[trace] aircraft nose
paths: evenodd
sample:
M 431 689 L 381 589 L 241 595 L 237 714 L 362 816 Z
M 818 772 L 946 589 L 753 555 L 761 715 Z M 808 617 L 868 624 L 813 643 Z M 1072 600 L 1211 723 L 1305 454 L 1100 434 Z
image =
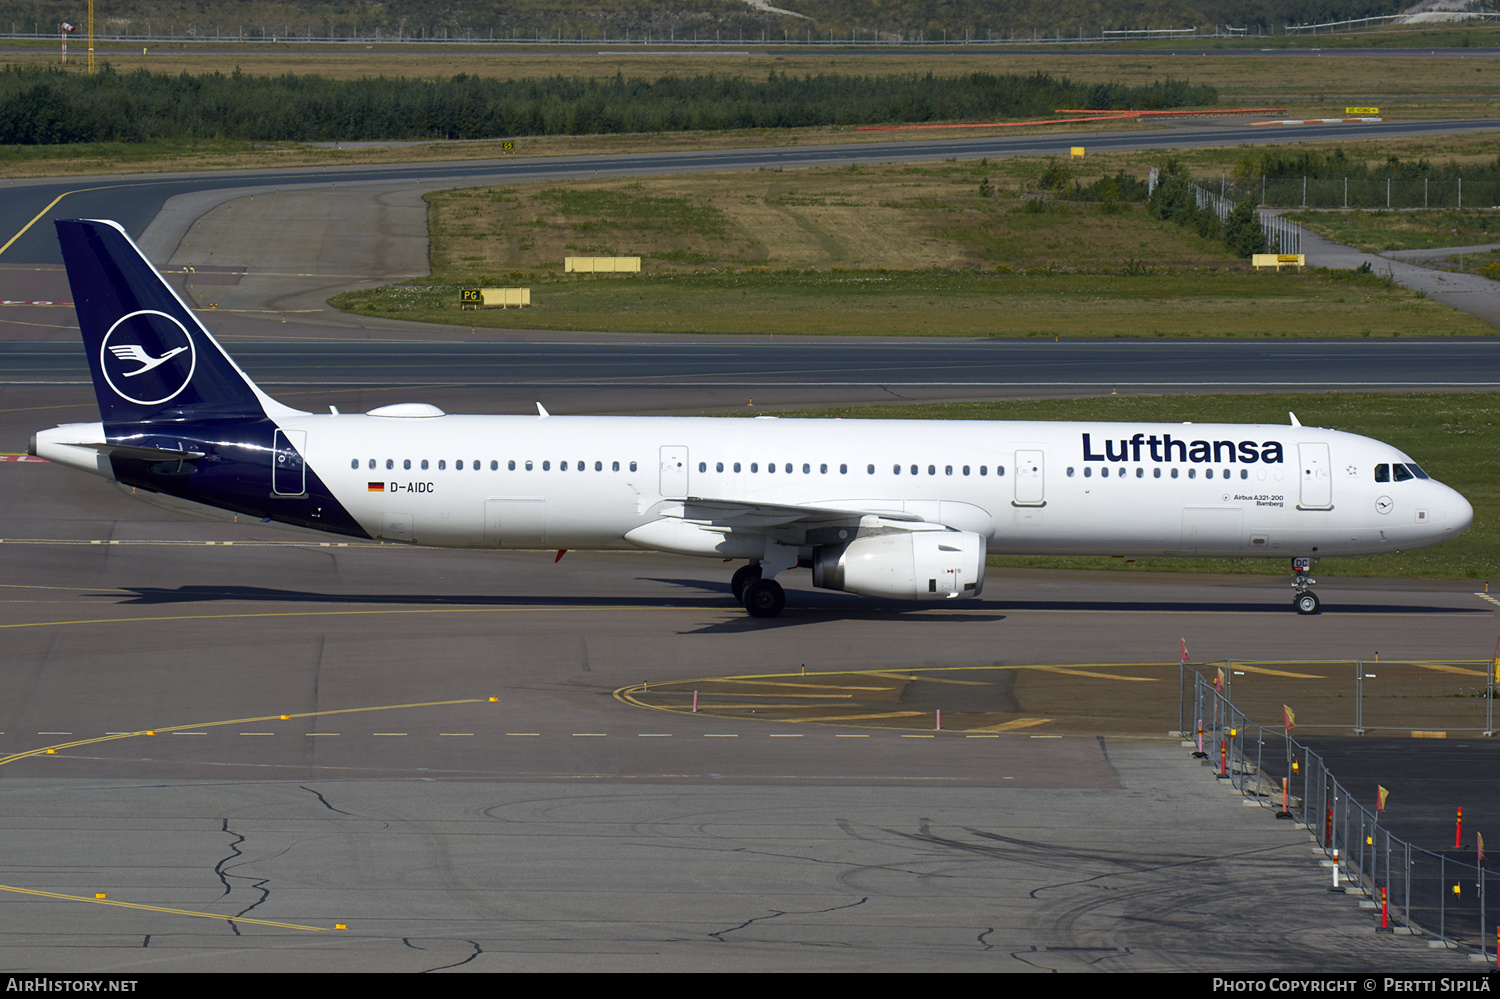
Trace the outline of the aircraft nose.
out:
M 1469 501 L 1456 491 L 1450 489 L 1450 494 L 1447 505 L 1447 528 L 1455 536 L 1464 532 L 1471 526 L 1473 519 L 1473 508 Z

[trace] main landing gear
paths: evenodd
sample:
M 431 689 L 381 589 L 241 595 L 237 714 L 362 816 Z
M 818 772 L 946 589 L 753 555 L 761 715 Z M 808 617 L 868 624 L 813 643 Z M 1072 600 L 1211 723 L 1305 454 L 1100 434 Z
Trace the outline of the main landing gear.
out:
M 1311 615 L 1319 612 L 1320 602 L 1318 596 L 1310 589 L 1317 581 L 1310 576 L 1311 567 L 1317 562 L 1315 558 L 1299 557 L 1292 560 L 1292 585 L 1294 589 L 1294 608 L 1299 614 Z
M 785 596 L 783 588 L 773 579 L 763 579 L 760 562 L 753 562 L 736 570 L 731 580 L 731 589 L 737 601 L 741 603 L 752 617 L 771 618 L 780 614 L 785 607 Z

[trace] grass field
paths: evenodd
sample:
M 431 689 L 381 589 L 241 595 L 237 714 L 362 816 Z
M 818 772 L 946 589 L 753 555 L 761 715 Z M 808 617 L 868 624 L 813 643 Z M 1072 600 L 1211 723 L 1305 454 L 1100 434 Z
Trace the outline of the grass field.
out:
M 1367 252 L 1475 245 L 1500 242 L 1500 209 L 1446 209 L 1403 211 L 1312 211 L 1288 213 L 1288 217 L 1314 231 Z
M 1114 397 L 1056 400 L 1030 400 L 835 409 L 780 414 L 786 416 L 955 420 L 1091 420 L 1132 422 L 1223 422 L 1286 425 L 1293 411 L 1304 426 L 1334 429 L 1373 437 L 1402 449 L 1434 477 L 1460 491 L 1475 508 L 1474 525 L 1462 537 L 1429 549 L 1389 555 L 1322 560 L 1317 575 L 1321 578 L 1351 576 L 1493 580 L 1500 578 L 1500 466 L 1492 458 L 1494 436 L 1500 429 L 1500 399 L 1493 394 L 1331 394 L 1156 397 Z M 1070 558 L 998 557 L 989 559 L 990 566 L 1289 574 L 1288 558 L 1266 559 Z
M 1042 173 L 1061 161 L 1004 160 L 802 169 L 455 190 L 429 195 L 432 275 L 419 282 L 337 296 L 334 307 L 364 314 L 489 327 L 709 333 L 1008 336 L 1205 336 L 1244 337 L 1485 335 L 1490 326 L 1372 275 L 1318 272 L 1255 273 L 1220 244 L 1146 215 L 1142 204 L 1067 202 L 1036 196 Z M 533 308 L 460 312 L 459 287 L 531 287 Z M 566 256 L 643 256 L 641 275 L 565 275 L 562 258 Z M 1123 160 L 1104 158 L 1089 167 L 1071 167 L 1077 180 L 1089 185 Z M 995 190 L 990 198 L 979 194 L 984 177 Z

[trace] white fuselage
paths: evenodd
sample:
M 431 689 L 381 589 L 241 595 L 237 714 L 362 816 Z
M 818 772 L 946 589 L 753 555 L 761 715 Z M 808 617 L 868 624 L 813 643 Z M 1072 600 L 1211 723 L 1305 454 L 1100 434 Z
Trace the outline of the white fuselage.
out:
M 1376 481 L 1376 466 L 1411 463 L 1392 446 L 1348 433 L 1297 426 L 530 416 L 395 417 L 331 415 L 278 420 L 285 432 L 305 434 L 300 448 L 311 468 L 372 537 L 437 546 L 598 549 L 643 547 L 717 556 L 744 554 L 723 546 L 666 540 L 651 524 L 695 519 L 690 499 L 899 515 L 981 535 L 992 553 L 1252 556 L 1361 555 L 1427 546 L 1463 532 L 1473 512 L 1461 495 L 1431 478 Z

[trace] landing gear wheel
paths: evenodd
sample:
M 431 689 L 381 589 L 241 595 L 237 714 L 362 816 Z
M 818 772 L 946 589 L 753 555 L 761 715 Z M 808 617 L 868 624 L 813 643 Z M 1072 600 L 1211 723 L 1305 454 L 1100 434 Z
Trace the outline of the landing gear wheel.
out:
M 761 578 L 761 568 L 759 564 L 748 564 L 739 568 L 733 575 L 731 581 L 731 589 L 736 602 L 744 603 L 745 590 L 750 583 Z
M 1297 595 L 1294 600 L 1294 607 L 1299 614 L 1310 615 L 1318 613 L 1320 602 L 1316 594 L 1309 592 L 1304 592 Z
M 750 582 L 744 589 L 744 605 L 750 616 L 758 618 L 772 618 L 780 614 L 785 604 L 785 595 L 782 587 L 772 579 L 757 579 Z

